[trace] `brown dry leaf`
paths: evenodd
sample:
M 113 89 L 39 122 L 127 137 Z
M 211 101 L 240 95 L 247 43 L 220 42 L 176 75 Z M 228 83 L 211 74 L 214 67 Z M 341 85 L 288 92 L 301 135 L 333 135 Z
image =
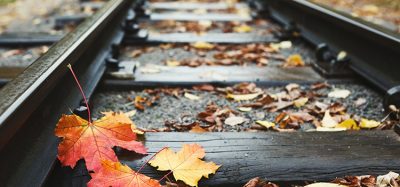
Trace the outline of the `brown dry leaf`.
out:
M 147 99 L 143 97 L 139 96 L 136 96 L 134 100 L 134 104 L 136 109 L 143 111 L 145 108 L 143 104 L 146 100 L 147 102 Z
M 208 84 L 201 84 L 203 85 L 199 85 L 193 86 L 194 91 L 195 90 L 206 91 L 214 91 L 215 89 L 216 88 L 212 85 Z
M 257 108 L 265 106 L 270 104 L 275 101 L 274 100 L 270 95 L 266 95 L 256 101 L 255 103 L 251 103 L 242 105 L 242 107 L 252 107 Z
M 332 183 L 320 182 L 322 183 L 315 183 L 304 186 L 305 187 L 347 187 L 349 186 L 343 185 Z
M 325 82 L 321 82 L 323 83 L 316 83 L 312 84 L 310 88 L 313 90 L 317 90 L 329 87 L 329 84 Z
M 139 57 L 142 53 L 143 51 L 140 49 L 136 49 L 134 50 L 130 53 L 130 56 L 133 58 Z
M 194 125 L 196 126 L 193 126 L 189 132 L 194 133 L 200 133 L 209 132 L 203 128 L 198 124 Z
M 145 110 L 145 106 L 149 107 L 154 105 L 156 102 L 160 97 L 159 95 L 155 95 L 157 96 L 153 96 L 149 98 L 140 96 L 136 96 L 133 102 L 136 109 L 143 111 Z
M 306 112 L 293 112 L 295 113 L 282 112 L 275 118 L 275 122 L 278 123 L 279 123 L 279 127 L 282 129 L 288 128 L 292 129 L 296 129 L 300 128 L 300 125 L 307 121 L 311 121 L 314 120 L 314 117 L 308 113 Z
M 279 187 L 279 186 L 273 183 L 269 182 L 263 180 L 258 177 L 254 178 L 248 181 L 243 187 Z
M 335 183 L 348 186 L 351 187 L 376 187 L 375 182 L 376 184 L 376 177 L 374 176 L 369 175 L 366 175 L 362 176 L 347 176 L 343 178 L 337 178 L 331 182 L 334 183 Z
M 302 58 L 299 54 L 295 54 L 290 56 L 286 59 L 286 61 L 283 65 L 283 67 L 300 67 L 305 66 L 305 64 Z

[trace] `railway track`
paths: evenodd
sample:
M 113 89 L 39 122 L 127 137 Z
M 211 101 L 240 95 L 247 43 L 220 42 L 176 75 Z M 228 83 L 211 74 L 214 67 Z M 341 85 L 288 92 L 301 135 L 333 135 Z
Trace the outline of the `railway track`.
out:
M 253 109 L 254 113 L 246 114 L 250 121 L 240 126 L 217 128 L 204 133 L 175 132 L 182 131 L 182 126 L 163 122 L 175 120 L 184 125 L 196 121 L 196 115 L 212 102 L 221 107 L 225 105 L 237 108 L 243 103 L 232 103 L 220 96 L 218 91 L 211 93 L 191 88 L 206 83 L 223 90 L 243 82 L 252 82 L 268 93 L 280 93 L 289 83 L 295 83 L 306 92 L 321 82 L 326 82 L 334 87 L 351 91 L 355 95 L 342 100 L 351 112 L 378 120 L 384 117 L 390 105 L 400 106 L 399 93 L 399 75 L 396 71 L 400 40 L 397 35 L 374 26 L 356 22 L 346 16 L 305 1 L 291 0 L 249 1 L 234 5 L 239 11 L 232 11 L 225 3 L 205 4 L 185 3 L 177 4 L 138 1 L 110 0 L 92 16 L 88 18 L 73 31 L 54 44 L 45 54 L 0 90 L 0 179 L 2 186 L 85 186 L 90 179 L 84 163 L 80 161 L 75 169 L 60 166 L 56 156 L 59 140 L 54 135 L 55 125 L 62 114 L 74 113 L 86 116 L 82 98 L 66 66 L 72 64 L 94 111 L 94 117 L 99 117 L 101 111 L 110 110 L 127 112 L 136 108 L 131 103 L 135 96 L 151 97 L 150 92 L 161 92 L 161 97 L 152 108 L 139 111 L 133 118 L 139 127 L 153 132 L 145 133 L 143 140 L 151 155 L 165 146 L 177 148 L 183 143 L 198 143 L 204 147 L 207 153 L 206 159 L 222 165 L 215 175 L 201 182 L 199 186 L 241 186 L 251 178 L 259 176 L 284 185 L 299 184 L 309 181 L 327 181 L 347 175 L 382 174 L 392 171 L 400 172 L 400 164 L 397 156 L 400 152 L 397 124 L 387 130 L 371 130 L 328 132 L 315 132 L 315 127 L 303 125 L 293 132 L 275 132 L 253 129 L 252 124 L 259 118 L 273 120 L 279 112 Z M 119 160 L 133 168 L 138 168 L 152 155 L 141 157 L 118 150 Z M 240 63 L 221 56 L 229 51 L 233 54 L 239 50 L 256 51 L 256 57 L 238 55 Z M 298 67 L 283 68 L 293 54 L 301 55 L 305 64 Z M 352 107 L 351 102 L 363 96 L 369 104 L 361 108 Z M 145 168 L 142 173 L 155 178 L 162 178 L 154 169 Z M 168 91 L 156 91 L 166 87 L 177 88 L 175 96 L 168 96 Z M 251 27 L 253 31 L 240 33 L 234 32 L 235 28 L 243 28 L 244 24 Z M 283 49 L 269 53 L 271 43 Z M 182 96 L 190 92 L 195 98 Z M 213 26 L 198 27 L 200 23 Z M 194 22 L 191 28 L 184 24 Z M 327 102 L 336 102 L 320 96 Z M 195 12 L 198 7 L 203 7 L 200 12 Z M 264 56 L 257 55 L 261 51 L 265 52 Z

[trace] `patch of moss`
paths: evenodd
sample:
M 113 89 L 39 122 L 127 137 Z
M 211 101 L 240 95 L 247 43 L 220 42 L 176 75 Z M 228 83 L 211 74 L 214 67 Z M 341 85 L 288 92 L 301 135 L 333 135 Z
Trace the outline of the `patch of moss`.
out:
M 0 0 L 0 6 L 7 5 L 7 4 L 15 2 L 17 0 Z

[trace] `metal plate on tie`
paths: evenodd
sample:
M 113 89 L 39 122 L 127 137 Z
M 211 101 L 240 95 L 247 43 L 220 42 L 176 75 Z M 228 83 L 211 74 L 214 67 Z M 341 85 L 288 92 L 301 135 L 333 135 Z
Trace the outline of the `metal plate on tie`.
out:
M 195 33 L 167 33 L 163 34 L 157 33 L 150 33 L 145 41 L 145 42 L 156 43 L 170 43 L 168 42 L 176 43 L 190 43 L 200 41 L 214 43 L 225 43 L 229 44 L 231 43 L 235 44 L 248 43 L 265 43 L 278 42 L 278 39 L 271 35 L 259 35 L 252 33 L 209 33 L 200 35 Z M 126 36 L 125 41 L 124 39 L 125 44 L 135 44 L 139 40 L 134 37 Z
M 232 8 L 240 9 L 243 8 L 248 8 L 247 4 L 243 3 L 229 4 L 224 2 L 210 3 L 206 3 L 186 2 L 155 2 L 153 3 L 149 3 L 146 8 L 151 9 L 155 9 L 176 10 L 188 10 L 199 9 L 218 10 L 222 10 Z
M 185 21 L 199 21 L 203 20 L 216 21 L 240 21 L 244 22 L 253 20 L 251 19 L 253 18 L 249 15 L 236 14 L 216 13 L 199 14 L 191 13 L 184 13 L 178 12 L 180 13 L 153 13 L 150 15 L 150 19 L 154 21 L 166 20 Z

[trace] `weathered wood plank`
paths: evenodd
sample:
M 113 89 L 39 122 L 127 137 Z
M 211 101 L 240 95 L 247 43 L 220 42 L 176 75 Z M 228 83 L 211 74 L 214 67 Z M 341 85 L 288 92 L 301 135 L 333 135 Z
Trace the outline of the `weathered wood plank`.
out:
M 319 132 L 276 133 L 272 132 L 260 133 L 206 133 L 202 134 L 182 133 L 146 133 L 144 141 L 149 150 L 150 155 L 138 159 L 138 155 L 130 152 L 119 151 L 119 157 L 122 162 L 137 170 L 149 157 L 163 147 L 167 146 L 177 150 L 185 143 L 197 143 L 202 145 L 207 152 L 205 160 L 214 162 L 223 166 L 210 179 L 201 181 L 200 186 L 209 185 L 219 186 L 224 185 L 240 186 L 251 178 L 258 176 L 267 178 L 272 181 L 308 181 L 312 180 L 323 181 L 331 180 L 337 177 L 342 177 L 346 175 L 379 174 L 383 174 L 389 171 L 400 172 L 400 160 L 398 156 L 400 152 L 400 138 L 394 131 L 360 131 L 358 132 L 337 132 L 333 133 Z M 161 178 L 164 173 L 158 172 L 148 165 L 141 172 L 155 178 Z M 82 171 L 74 171 L 78 173 L 74 176 L 82 177 Z M 82 179 L 89 180 L 87 176 Z

